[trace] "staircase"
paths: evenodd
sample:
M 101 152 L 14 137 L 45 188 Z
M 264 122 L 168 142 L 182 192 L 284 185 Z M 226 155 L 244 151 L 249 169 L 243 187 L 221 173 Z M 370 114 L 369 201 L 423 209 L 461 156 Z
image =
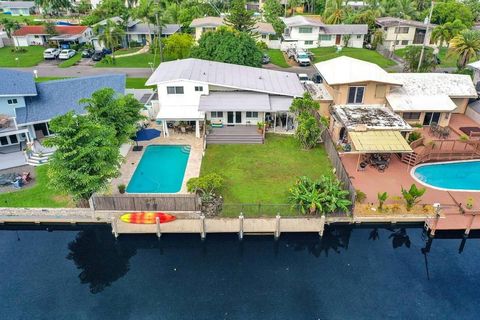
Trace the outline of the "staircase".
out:
M 418 153 L 414 152 L 410 153 L 406 153 L 402 154 L 401 159 L 402 162 L 412 167 L 416 165 L 417 164 L 418 156 L 419 156 Z
M 182 147 L 181 152 L 185 154 L 190 154 L 191 148 L 191 146 L 187 145 L 186 145 Z
M 55 150 L 50 148 L 47 148 L 43 146 L 37 141 L 35 141 L 32 147 L 30 152 L 25 154 L 26 155 L 27 163 L 28 164 L 32 166 L 39 166 L 47 163 L 49 159 L 49 157 L 53 154 Z

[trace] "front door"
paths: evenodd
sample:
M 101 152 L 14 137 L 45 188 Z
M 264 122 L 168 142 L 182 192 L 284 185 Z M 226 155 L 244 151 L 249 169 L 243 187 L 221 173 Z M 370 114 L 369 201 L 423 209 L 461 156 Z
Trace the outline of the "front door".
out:
M 227 112 L 227 124 L 232 124 L 232 125 L 234 124 L 234 120 L 235 116 L 234 117 L 234 112 Z
M 242 113 L 240 112 L 236 112 L 235 115 L 235 123 L 238 124 L 242 123 Z
M 341 35 L 336 35 L 336 37 L 335 44 L 338 45 L 341 43 Z
M 441 113 L 437 112 L 426 112 L 425 115 L 423 123 L 424 126 L 429 126 L 433 124 L 438 124 L 439 122 L 440 117 Z

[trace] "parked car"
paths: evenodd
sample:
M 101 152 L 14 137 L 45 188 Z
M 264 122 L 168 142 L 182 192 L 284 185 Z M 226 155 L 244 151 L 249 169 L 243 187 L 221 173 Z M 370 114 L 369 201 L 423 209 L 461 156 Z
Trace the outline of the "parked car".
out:
M 103 55 L 105 55 L 112 54 L 112 50 L 107 48 L 103 48 L 102 51 Z
M 267 54 L 263 54 L 262 59 L 262 64 L 266 64 L 270 63 L 270 58 Z
M 314 83 L 323 83 L 323 79 L 319 73 L 317 73 L 313 75 L 311 79 Z
M 297 51 L 296 49 L 295 60 L 300 66 L 309 66 L 311 63 L 310 57 L 308 55 L 304 50 L 300 49 L 298 49 Z
M 58 58 L 58 57 L 60 53 L 60 49 L 56 48 L 49 48 L 45 50 L 43 54 L 44 59 L 54 59 Z
M 69 49 L 65 49 L 61 51 L 59 55 L 59 59 L 63 60 L 67 60 L 74 56 L 76 52 L 74 51 L 76 50 Z
M 301 83 L 304 83 L 310 80 L 307 74 L 305 74 L 301 73 L 303 74 L 298 74 L 298 77 Z
M 95 52 L 92 56 L 92 60 L 94 61 L 98 61 L 102 60 L 104 56 L 103 52 Z
M 83 49 L 81 56 L 82 54 L 82 58 L 90 58 L 95 54 L 95 50 L 91 49 L 85 49 L 84 51 Z

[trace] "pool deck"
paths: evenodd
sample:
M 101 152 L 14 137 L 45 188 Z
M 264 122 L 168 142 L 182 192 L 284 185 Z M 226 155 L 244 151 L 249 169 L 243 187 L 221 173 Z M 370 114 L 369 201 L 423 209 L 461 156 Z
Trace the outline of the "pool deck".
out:
M 190 178 L 199 176 L 203 154 L 203 139 L 199 138 L 195 138 L 194 134 L 176 134 L 170 131 L 170 137 L 165 137 L 161 136 L 152 140 L 140 142 L 137 144 L 144 147 L 142 151 L 132 151 L 134 144 L 133 144 L 125 157 L 125 160 L 120 169 L 121 175 L 111 181 L 111 187 L 108 193 L 115 194 L 119 194 L 117 186 L 121 184 L 128 185 L 147 146 L 152 145 L 187 145 L 191 146 L 191 150 L 186 168 L 181 190 L 177 193 L 187 193 L 186 183 Z M 152 125 L 151 128 L 161 129 Z

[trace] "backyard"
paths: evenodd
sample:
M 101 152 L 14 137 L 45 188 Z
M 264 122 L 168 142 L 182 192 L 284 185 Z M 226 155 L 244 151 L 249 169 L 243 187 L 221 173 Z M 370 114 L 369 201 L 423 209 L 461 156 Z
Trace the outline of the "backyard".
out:
M 222 191 L 225 204 L 287 204 L 288 190 L 295 183 L 296 178 L 304 175 L 315 179 L 326 174 L 331 174 L 332 168 L 323 146 L 319 146 L 309 151 L 302 150 L 300 146 L 294 137 L 268 134 L 264 145 L 209 145 L 202 161 L 201 174 L 215 172 L 221 174 L 225 179 L 225 185 Z M 240 211 L 233 211 L 223 215 L 238 215 Z
M 34 181 L 33 179 L 34 186 L 28 187 L 23 190 L 0 194 L 0 207 L 40 207 L 45 208 L 68 207 L 74 206 L 68 196 L 59 194 L 48 186 L 48 179 L 47 174 L 48 166 L 44 165 L 36 168 L 33 175 Z
M 8 47 L 0 48 L 0 67 L 30 67 L 35 66 L 39 63 L 43 61 L 43 52 L 45 48 L 41 46 L 30 46 L 21 48 L 27 51 L 23 52 L 12 52 L 13 47 Z M 18 58 L 18 60 L 14 59 Z
M 396 65 L 395 62 L 383 56 L 375 50 L 370 50 L 362 48 L 351 48 L 345 47 L 339 52 L 337 52 L 337 47 L 323 47 L 321 48 L 316 48 L 309 50 L 315 55 L 314 59 L 314 63 L 329 60 L 341 56 L 346 56 L 357 59 L 369 62 L 374 63 L 383 68 L 387 68 Z

